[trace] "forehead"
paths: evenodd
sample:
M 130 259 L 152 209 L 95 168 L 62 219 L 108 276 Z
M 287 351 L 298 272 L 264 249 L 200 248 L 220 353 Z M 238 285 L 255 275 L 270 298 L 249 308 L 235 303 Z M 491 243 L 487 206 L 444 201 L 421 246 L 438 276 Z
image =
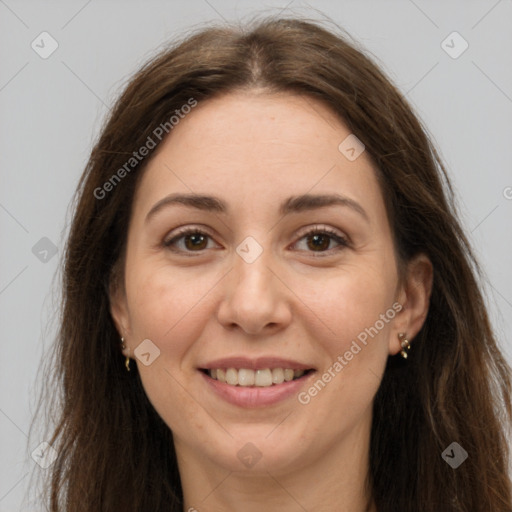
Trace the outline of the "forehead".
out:
M 338 147 L 352 133 L 334 112 L 318 101 L 308 97 L 289 94 L 241 93 L 229 94 L 200 103 L 174 127 L 149 164 L 140 183 L 136 202 L 147 208 L 166 194 L 174 191 L 206 193 L 224 197 L 229 201 L 236 201 L 243 206 L 258 200 L 264 204 L 292 194 L 341 192 L 359 200 L 366 196 L 367 201 L 382 202 L 372 163 L 364 151 L 356 160 L 350 161 Z

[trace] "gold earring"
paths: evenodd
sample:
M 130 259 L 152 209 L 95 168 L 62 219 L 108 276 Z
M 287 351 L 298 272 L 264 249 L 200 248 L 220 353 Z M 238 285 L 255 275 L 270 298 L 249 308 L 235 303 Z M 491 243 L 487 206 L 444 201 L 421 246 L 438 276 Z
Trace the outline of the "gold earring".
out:
M 130 368 L 130 358 L 127 356 L 126 355 L 125 364 L 126 369 L 129 373 L 131 371 Z M 121 346 L 122 350 L 125 350 L 126 348 L 124 337 L 121 337 Z
M 406 338 L 406 334 L 404 333 L 399 333 L 398 335 L 402 349 L 399 354 L 406 360 L 408 356 L 407 351 L 410 350 L 411 346 L 409 342 Z

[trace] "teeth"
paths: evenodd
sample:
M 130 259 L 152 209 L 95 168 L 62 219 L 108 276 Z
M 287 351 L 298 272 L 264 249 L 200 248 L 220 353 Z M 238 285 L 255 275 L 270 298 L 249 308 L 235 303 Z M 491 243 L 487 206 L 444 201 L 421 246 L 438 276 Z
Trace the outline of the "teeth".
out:
M 269 387 L 273 385 L 281 384 L 284 382 L 288 382 L 301 377 L 305 374 L 305 370 L 298 370 L 278 368 L 270 369 L 261 369 L 255 370 L 241 368 L 243 369 L 228 368 L 227 370 L 223 369 L 210 369 L 208 373 L 210 377 L 221 382 L 236 386 L 248 387 L 252 386 L 259 387 Z
M 259 387 L 267 387 L 272 385 L 272 373 L 270 369 L 264 369 L 262 370 L 257 370 L 255 373 L 255 385 Z
M 275 384 L 280 384 L 284 382 L 284 370 L 280 368 L 276 368 L 272 370 L 272 382 Z
M 237 385 L 238 383 L 238 372 L 236 369 L 230 368 L 226 370 L 226 382 L 231 385 Z
M 287 382 L 293 380 L 294 374 L 294 370 L 290 369 L 285 369 L 284 372 L 284 378 L 285 382 Z
M 238 384 L 241 386 L 253 386 L 255 383 L 255 373 L 253 370 L 249 369 L 240 369 L 238 372 Z

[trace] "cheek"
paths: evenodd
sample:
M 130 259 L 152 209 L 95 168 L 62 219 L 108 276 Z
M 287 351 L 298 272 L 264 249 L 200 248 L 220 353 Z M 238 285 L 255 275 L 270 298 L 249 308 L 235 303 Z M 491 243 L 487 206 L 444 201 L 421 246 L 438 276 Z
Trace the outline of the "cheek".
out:
M 308 306 L 309 314 L 304 307 L 303 318 L 310 318 L 312 321 L 305 321 L 305 326 L 310 332 L 310 336 L 316 343 L 321 345 L 329 360 L 334 362 L 338 356 L 342 356 L 348 351 L 347 357 L 350 358 L 350 366 L 358 366 L 367 364 L 381 366 L 387 357 L 389 328 L 395 315 L 393 307 L 396 278 L 395 273 L 383 268 L 383 264 L 378 262 L 373 264 L 351 267 L 347 267 L 335 275 L 327 276 L 323 280 L 313 279 L 309 282 L 301 282 L 303 302 Z
M 205 312 L 205 307 L 208 303 L 203 298 L 207 290 L 214 286 L 215 279 L 199 278 L 186 269 L 173 269 L 163 266 L 158 266 L 145 271 L 132 272 L 132 281 L 127 280 L 127 290 L 133 336 L 137 340 L 150 339 L 158 346 L 163 355 L 172 355 L 165 364 L 177 364 L 194 339 L 198 338 L 203 327 L 203 323 L 208 316 Z
M 309 299 L 314 304 L 311 308 L 323 322 L 309 322 L 309 337 L 314 341 L 316 350 L 320 349 L 324 355 L 324 365 L 319 370 L 317 378 L 299 397 L 299 401 L 306 409 L 306 413 L 325 418 L 325 424 L 329 425 L 321 428 L 331 431 L 333 436 L 341 436 L 363 418 L 365 418 L 380 384 L 388 356 L 389 330 L 396 313 L 393 308 L 394 298 L 392 283 L 384 278 L 379 272 L 366 271 L 349 273 L 323 283 L 322 292 L 310 295 Z
M 189 428 L 198 431 L 202 428 L 201 422 L 204 412 L 197 399 L 190 394 L 186 385 L 188 375 L 182 373 L 182 365 L 204 327 L 204 320 L 209 317 L 206 310 L 208 302 L 201 298 L 205 295 L 204 287 L 208 286 L 207 279 L 192 279 L 186 272 L 179 269 L 172 272 L 164 266 L 154 266 L 146 271 L 139 267 L 137 272 L 127 272 L 127 291 L 134 344 L 135 349 L 142 340 L 149 339 L 157 346 L 160 352 L 158 357 L 148 367 L 137 360 L 138 367 L 142 383 L 149 400 L 162 419 L 175 431 L 185 435 Z
M 294 284 L 302 290 L 298 295 L 302 301 L 302 309 L 296 312 L 295 317 L 301 328 L 307 332 L 307 338 L 322 362 L 316 377 L 297 397 L 300 406 L 299 413 L 305 418 L 316 418 L 309 425 L 303 441 L 324 449 L 324 443 L 335 438 L 341 439 L 358 425 L 368 427 L 366 423 L 383 374 L 388 355 L 389 328 L 396 313 L 394 309 L 395 274 L 379 260 L 367 258 L 363 265 L 348 265 L 321 278 L 302 279 Z M 385 315 L 387 322 L 381 319 Z

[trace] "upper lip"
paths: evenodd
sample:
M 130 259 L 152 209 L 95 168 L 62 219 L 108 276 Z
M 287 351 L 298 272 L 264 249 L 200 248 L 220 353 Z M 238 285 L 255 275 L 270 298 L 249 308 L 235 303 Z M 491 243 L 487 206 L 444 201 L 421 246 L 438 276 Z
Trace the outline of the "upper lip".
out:
M 275 368 L 303 370 L 307 370 L 314 369 L 311 365 L 288 359 L 277 357 L 265 357 L 249 358 L 242 356 L 233 357 L 217 359 L 200 366 L 200 369 L 213 369 L 224 368 L 247 369 L 251 369 L 255 370 L 260 369 L 271 369 Z

